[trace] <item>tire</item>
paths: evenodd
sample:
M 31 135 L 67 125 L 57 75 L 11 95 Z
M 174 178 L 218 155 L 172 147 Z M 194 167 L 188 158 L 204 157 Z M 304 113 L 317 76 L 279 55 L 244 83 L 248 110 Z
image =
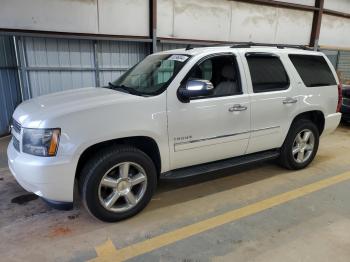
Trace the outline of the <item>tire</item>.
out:
M 114 222 L 129 218 L 135 215 L 145 208 L 151 199 L 156 188 L 157 182 L 157 174 L 155 166 L 150 157 L 140 150 L 131 146 L 121 146 L 113 147 L 100 151 L 86 162 L 89 162 L 83 167 L 79 183 L 79 187 L 83 204 L 90 214 L 98 219 L 107 222 Z
M 279 160 L 281 165 L 288 169 L 293 170 L 297 170 L 302 169 L 308 166 L 313 160 L 317 152 L 319 144 L 319 133 L 318 129 L 314 123 L 309 120 L 305 119 L 300 119 L 292 124 L 287 136 L 282 147 L 280 151 L 280 156 Z M 304 141 L 307 136 L 305 136 L 307 132 L 311 132 L 308 141 Z M 313 146 L 311 151 L 310 149 L 311 143 Z M 299 133 L 302 136 L 298 137 Z M 305 153 L 301 153 L 302 150 Z M 304 148 L 304 150 L 301 149 Z

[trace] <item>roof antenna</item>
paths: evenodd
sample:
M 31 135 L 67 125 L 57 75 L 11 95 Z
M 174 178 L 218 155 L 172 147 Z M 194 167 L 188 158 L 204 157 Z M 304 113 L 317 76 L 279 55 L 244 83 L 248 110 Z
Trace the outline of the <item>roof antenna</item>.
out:
M 192 44 L 188 44 L 185 49 L 186 51 L 189 50 L 193 49 L 194 48 L 190 45 Z

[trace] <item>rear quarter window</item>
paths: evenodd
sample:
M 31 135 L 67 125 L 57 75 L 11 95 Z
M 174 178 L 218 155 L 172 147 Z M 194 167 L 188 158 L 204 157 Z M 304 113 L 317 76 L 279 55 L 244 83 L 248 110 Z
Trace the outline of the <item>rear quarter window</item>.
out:
M 323 56 L 308 55 L 304 55 L 290 54 L 289 57 L 305 85 L 305 86 L 310 87 L 325 86 L 336 85 L 336 81 L 332 72 L 328 64 Z

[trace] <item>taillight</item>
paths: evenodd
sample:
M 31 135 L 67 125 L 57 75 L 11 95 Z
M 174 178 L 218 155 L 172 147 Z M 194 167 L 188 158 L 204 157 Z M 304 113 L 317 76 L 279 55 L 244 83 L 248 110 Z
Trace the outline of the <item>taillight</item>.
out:
M 338 98 L 337 111 L 335 112 L 340 112 L 342 104 L 342 86 L 341 81 L 338 85 Z

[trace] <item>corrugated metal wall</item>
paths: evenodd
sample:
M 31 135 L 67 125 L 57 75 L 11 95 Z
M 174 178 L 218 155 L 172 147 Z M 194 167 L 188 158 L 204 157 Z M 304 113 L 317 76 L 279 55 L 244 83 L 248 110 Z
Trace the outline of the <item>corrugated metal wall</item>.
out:
M 327 57 L 330 61 L 334 67 L 335 68 L 337 67 L 338 59 L 338 55 L 339 55 L 337 50 L 322 50 L 322 51 Z
M 146 56 L 150 50 L 146 43 L 131 42 L 101 41 L 66 39 L 42 38 L 25 37 L 21 39 L 23 51 L 21 54 L 21 60 L 24 65 L 23 70 L 23 74 L 27 81 L 24 81 L 29 92 L 26 98 L 29 98 L 51 93 L 69 89 L 106 85 L 110 81 L 114 80 L 124 72 Z
M 95 86 L 94 62 L 93 45 L 91 41 L 81 40 L 72 40 L 45 38 L 38 38 L 26 37 L 24 39 L 25 57 L 26 65 L 25 65 L 28 76 L 31 97 L 37 96 L 64 90 L 82 87 Z
M 346 84 L 350 84 L 350 51 L 339 51 L 338 68 L 337 68 L 340 73 L 341 78 L 343 83 Z
M 157 46 L 157 51 L 164 51 L 168 50 L 177 49 L 186 48 L 187 45 L 185 44 L 169 43 L 158 43 Z
M 106 85 L 117 78 L 122 74 L 128 69 L 137 63 L 149 54 L 149 47 L 146 43 L 128 42 L 106 41 L 99 41 L 98 44 L 98 59 L 100 75 L 100 85 Z
M 175 49 L 179 49 L 186 48 L 187 46 L 187 44 L 177 43 L 158 43 L 157 46 L 158 52 L 163 51 Z M 201 45 L 191 44 L 191 47 L 203 47 L 203 45 Z
M 13 41 L 12 37 L 4 36 L 0 36 L 0 136 L 8 133 L 11 116 L 15 108 L 19 103 L 21 99 L 17 70 L 16 59 Z

